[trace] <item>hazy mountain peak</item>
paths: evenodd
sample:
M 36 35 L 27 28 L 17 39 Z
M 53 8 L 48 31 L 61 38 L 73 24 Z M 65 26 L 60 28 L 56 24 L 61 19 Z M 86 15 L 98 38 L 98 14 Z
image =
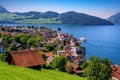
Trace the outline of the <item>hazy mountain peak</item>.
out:
M 0 5 L 0 13 L 8 13 L 7 9 L 3 7 Z
M 79 12 L 71 11 L 69 11 L 67 12 L 65 13 L 77 13 Z
M 113 15 L 106 20 L 113 22 L 115 24 L 120 24 L 120 12 L 116 13 L 115 15 Z

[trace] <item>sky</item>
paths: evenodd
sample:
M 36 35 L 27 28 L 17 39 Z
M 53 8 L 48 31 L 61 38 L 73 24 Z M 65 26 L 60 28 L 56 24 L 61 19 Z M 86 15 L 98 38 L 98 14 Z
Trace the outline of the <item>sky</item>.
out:
M 54 11 L 60 13 L 66 12 L 69 11 L 75 11 L 80 13 L 84 13 L 95 16 L 103 18 L 107 18 L 112 15 L 117 14 L 115 13 L 120 12 L 120 0 L 0 0 L 0 5 L 6 8 L 8 11 L 13 12 L 20 12 L 35 11 L 43 12 L 50 11 Z

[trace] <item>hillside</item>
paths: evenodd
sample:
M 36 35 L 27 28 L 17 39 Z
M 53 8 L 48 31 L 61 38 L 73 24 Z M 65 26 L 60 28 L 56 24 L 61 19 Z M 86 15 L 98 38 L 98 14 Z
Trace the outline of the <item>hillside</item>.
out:
M 8 12 L 7 9 L 6 9 L 1 6 L 0 7 L 1 8 L 3 9 L 0 11 L 0 23 L 40 23 L 44 24 L 48 23 L 59 24 L 57 23 L 67 24 L 71 24 L 86 25 L 112 25 L 114 24 L 110 22 L 100 18 L 93 16 L 88 15 L 83 13 L 80 13 L 72 11 L 60 14 L 56 12 L 51 11 L 43 12 L 32 11 L 20 13 L 21 12 Z M 2 11 L 3 10 L 3 13 Z
M 1 6 L 0 7 L 0 13 L 8 13 L 7 9 Z
M 63 24 L 74 24 L 87 25 L 112 25 L 112 23 L 100 18 L 93 16 L 88 15 L 83 13 L 78 13 L 73 11 L 69 11 L 71 12 L 68 12 L 61 14 L 61 20 Z
M 16 67 L 11 65 L 9 65 L 5 63 L 0 61 L 0 80 L 86 80 L 86 78 L 84 78 L 74 75 L 68 74 L 64 72 L 62 72 L 55 70 L 49 70 L 43 69 L 40 71 L 35 70 L 27 68 Z
M 120 12 L 118 13 L 114 15 L 113 15 L 106 20 L 113 22 L 115 24 L 119 24 L 120 26 Z

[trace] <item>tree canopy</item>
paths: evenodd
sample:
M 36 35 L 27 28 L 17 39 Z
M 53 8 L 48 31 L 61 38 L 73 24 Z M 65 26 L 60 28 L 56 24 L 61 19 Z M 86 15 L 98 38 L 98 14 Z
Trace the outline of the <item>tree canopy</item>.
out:
M 57 68 L 61 71 L 65 71 L 65 65 L 67 61 L 66 57 L 60 56 L 58 57 L 56 57 L 52 63 L 53 64 L 51 64 L 53 68 Z
M 84 65 L 85 71 L 85 75 L 87 76 L 88 80 L 107 80 L 111 79 L 112 75 L 110 74 L 112 74 L 111 63 L 112 65 L 111 60 L 110 62 L 107 58 L 101 59 L 102 58 L 92 56 L 90 59 L 89 65 L 88 63 L 87 66 L 85 62 L 86 67 L 86 69 Z

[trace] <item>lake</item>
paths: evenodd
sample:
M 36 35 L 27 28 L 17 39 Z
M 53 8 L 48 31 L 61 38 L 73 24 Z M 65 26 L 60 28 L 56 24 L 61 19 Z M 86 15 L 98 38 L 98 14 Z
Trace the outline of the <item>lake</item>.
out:
M 19 26 L 18 25 L 24 26 L 22 25 L 28 26 L 32 26 L 32 25 L 37 27 L 44 26 L 54 30 L 58 30 L 56 29 L 61 26 L 62 32 L 66 32 L 73 35 L 75 37 L 79 39 L 80 37 L 84 36 L 86 38 L 87 42 L 83 44 L 82 45 L 86 47 L 86 56 L 88 60 L 90 57 L 91 56 L 98 56 L 102 58 L 108 58 L 114 63 L 120 65 L 120 26 L 88 26 L 72 25 L 65 25 L 49 24 L 0 24 L 1 25 L 15 26 L 15 25 Z

